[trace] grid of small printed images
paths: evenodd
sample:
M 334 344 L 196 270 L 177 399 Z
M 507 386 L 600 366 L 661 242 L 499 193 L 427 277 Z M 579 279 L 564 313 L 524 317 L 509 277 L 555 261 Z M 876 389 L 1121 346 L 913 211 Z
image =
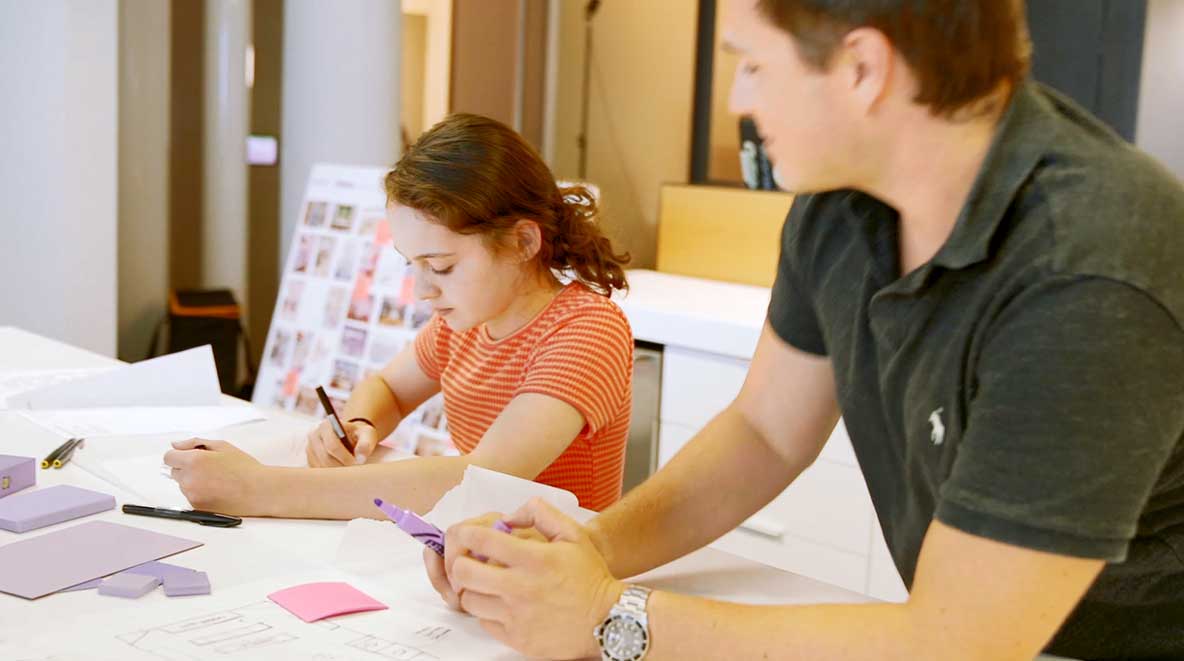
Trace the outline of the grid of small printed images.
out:
M 340 412 L 353 388 L 364 378 L 375 373 L 413 342 L 416 333 L 431 317 L 430 304 L 415 301 L 413 275 L 405 260 L 393 249 L 389 226 L 385 218 L 381 192 L 362 196 L 348 188 L 329 196 L 334 199 L 315 199 L 311 186 L 291 246 L 253 398 L 255 402 L 320 418 L 324 415 L 314 389 L 321 384 Z M 386 443 L 401 451 L 423 455 L 456 454 L 447 432 L 441 399 L 438 395 L 409 415 Z

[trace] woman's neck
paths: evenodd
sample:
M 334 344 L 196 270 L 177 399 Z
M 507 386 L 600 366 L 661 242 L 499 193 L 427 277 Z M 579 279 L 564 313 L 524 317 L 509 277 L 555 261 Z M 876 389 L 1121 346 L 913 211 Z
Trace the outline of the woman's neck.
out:
M 529 279 L 527 290 L 517 296 L 502 314 L 484 323 L 490 339 L 499 340 L 512 334 L 526 325 L 548 306 L 563 286 L 551 272 Z

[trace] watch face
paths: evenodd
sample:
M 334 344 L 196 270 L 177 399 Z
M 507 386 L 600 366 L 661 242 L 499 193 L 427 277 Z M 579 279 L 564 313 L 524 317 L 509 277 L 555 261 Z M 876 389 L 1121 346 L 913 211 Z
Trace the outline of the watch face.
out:
M 631 617 L 618 615 L 611 618 L 603 627 L 601 634 L 601 647 L 614 659 L 623 660 L 639 658 L 646 649 L 648 644 L 646 632 L 640 623 Z

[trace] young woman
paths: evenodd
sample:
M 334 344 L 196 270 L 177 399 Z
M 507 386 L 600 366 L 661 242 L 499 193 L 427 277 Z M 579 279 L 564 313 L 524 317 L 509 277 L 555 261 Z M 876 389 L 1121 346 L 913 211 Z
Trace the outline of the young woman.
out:
M 311 468 L 266 467 L 229 443 L 196 439 L 175 444 L 164 460 L 194 507 L 244 515 L 322 518 L 378 517 L 374 497 L 420 512 L 430 509 L 445 491 L 458 484 L 470 463 L 570 490 L 584 507 L 600 510 L 620 497 L 631 402 L 632 340 L 627 320 L 607 295 L 627 286 L 622 266 L 629 256 L 616 254 L 596 225 L 597 203 L 584 186 L 560 187 L 537 153 L 513 130 L 487 117 L 457 114 L 436 125 L 413 145 L 384 179 L 394 246 L 416 270 L 416 296 L 431 303 L 435 314 L 413 342 L 379 373 L 359 383 L 340 414 L 355 449 L 352 454 L 323 422 L 309 434 L 307 453 Z M 366 465 L 375 447 L 406 415 L 441 389 L 452 439 L 462 455 Z

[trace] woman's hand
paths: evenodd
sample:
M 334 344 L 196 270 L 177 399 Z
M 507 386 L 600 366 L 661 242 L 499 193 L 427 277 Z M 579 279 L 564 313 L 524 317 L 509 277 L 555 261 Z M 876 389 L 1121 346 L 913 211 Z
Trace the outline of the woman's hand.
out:
M 225 441 L 194 438 L 173 443 L 174 449 L 164 454 L 164 463 L 171 467 L 171 475 L 194 508 L 228 514 L 253 516 L 267 516 L 279 495 L 268 483 L 268 468 L 240 449 Z
M 363 464 L 372 456 L 379 441 L 377 432 L 373 426 L 364 422 L 344 422 L 343 426 L 347 435 L 354 445 L 355 449 L 353 453 L 343 445 L 333 431 L 330 423 L 327 418 L 309 432 L 306 448 L 306 455 L 310 467 L 333 467 Z

